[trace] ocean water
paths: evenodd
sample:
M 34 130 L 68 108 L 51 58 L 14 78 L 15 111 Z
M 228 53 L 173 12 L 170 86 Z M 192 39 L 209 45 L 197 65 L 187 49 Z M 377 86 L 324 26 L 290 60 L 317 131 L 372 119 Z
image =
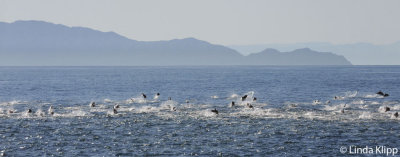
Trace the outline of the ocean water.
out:
M 175 67 L 0 67 L 0 155 L 7 156 L 141 156 L 145 155 L 166 156 L 325 156 L 350 155 L 349 151 L 341 153 L 340 148 L 349 146 L 366 147 L 384 146 L 394 148 L 400 148 L 400 118 L 395 118 L 394 113 L 400 111 L 400 66 L 201 66 Z M 386 97 L 375 94 L 379 89 L 390 95 Z M 120 105 L 115 114 L 112 107 L 116 104 Z M 54 114 L 50 114 L 48 110 L 52 105 Z M 243 95 L 249 95 L 244 101 L 240 100 Z M 88 105 L 92 102 L 96 102 L 95 108 Z M 159 99 L 154 98 L 155 93 L 160 93 Z M 146 93 L 147 99 L 142 98 L 141 93 Z M 218 110 L 218 115 L 210 111 L 214 109 Z M 229 106 L 233 100 L 236 106 Z M 391 111 L 385 111 L 385 107 L 389 107 Z M 33 113 L 26 113 L 29 108 Z

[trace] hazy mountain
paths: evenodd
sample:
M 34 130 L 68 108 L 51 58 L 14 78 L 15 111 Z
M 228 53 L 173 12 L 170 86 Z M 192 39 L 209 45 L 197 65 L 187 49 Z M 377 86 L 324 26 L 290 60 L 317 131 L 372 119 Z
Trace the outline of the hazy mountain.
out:
M 0 22 L 0 65 L 74 65 L 78 66 L 87 65 L 328 65 L 347 65 L 351 63 L 343 61 L 343 57 L 335 55 L 331 53 L 321 53 L 309 50 L 290 53 L 283 53 L 274 59 L 272 55 L 266 55 L 264 51 L 250 56 L 243 56 L 235 50 L 224 46 L 211 44 L 207 42 L 191 38 L 168 40 L 170 41 L 152 41 L 148 42 L 132 40 L 112 32 L 103 32 L 87 28 L 79 27 L 71 27 L 38 21 L 19 21 L 12 23 L 8 23 Z M 293 56 L 303 58 L 300 60 L 292 60 Z
M 265 63 L 272 65 L 350 65 L 351 63 L 342 56 L 339 56 L 329 52 L 320 52 L 314 51 L 308 48 L 303 48 L 301 49 L 297 49 L 293 51 L 289 52 L 280 52 L 274 49 L 266 49 L 262 52 L 250 54 L 246 58 L 249 64 L 254 65 L 259 65 Z M 259 60 L 259 58 L 263 58 L 263 60 Z
M 359 65 L 400 65 L 400 60 L 397 58 L 400 58 L 400 42 L 390 44 L 382 45 L 376 45 L 368 43 L 344 44 L 339 44 L 337 45 L 328 43 L 320 42 L 316 42 L 314 43 L 307 43 L 285 44 L 272 44 L 250 45 L 233 45 L 229 47 L 238 51 L 243 54 L 247 55 L 253 53 L 259 52 L 266 48 L 272 48 L 276 49 L 280 51 L 290 51 L 301 48 L 307 47 L 317 51 L 328 52 L 333 52 L 336 54 L 342 55 L 348 59 L 354 64 Z

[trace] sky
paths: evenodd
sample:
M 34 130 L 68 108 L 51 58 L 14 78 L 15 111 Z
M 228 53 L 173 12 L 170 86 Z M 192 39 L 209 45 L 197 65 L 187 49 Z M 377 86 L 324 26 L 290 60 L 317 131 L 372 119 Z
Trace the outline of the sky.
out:
M 280 43 L 278 44 L 313 42 L 327 42 L 335 44 L 346 44 L 364 42 L 375 44 L 388 44 L 400 41 L 400 0 L 394 0 L 140 0 L 12 0 L 0 0 L 0 21 L 11 22 L 18 20 L 40 20 L 70 26 L 80 26 L 87 27 L 102 31 L 112 31 L 132 39 L 144 41 L 167 40 L 190 37 L 208 41 L 212 43 L 226 45 L 247 45 Z

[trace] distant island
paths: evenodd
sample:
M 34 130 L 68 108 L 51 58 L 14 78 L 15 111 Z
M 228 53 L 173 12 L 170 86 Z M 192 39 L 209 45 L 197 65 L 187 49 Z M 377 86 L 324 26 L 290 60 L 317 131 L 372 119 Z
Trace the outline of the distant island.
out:
M 193 38 L 177 39 L 166 41 L 140 41 L 129 39 L 113 32 L 104 32 L 82 27 L 72 27 L 40 21 L 18 21 L 11 23 L 0 22 L 0 65 L 3 66 L 131 66 L 162 65 L 352 65 L 345 57 L 334 54 L 330 52 L 318 52 L 307 48 L 299 49 L 289 52 L 282 52 L 272 49 L 266 49 L 263 51 L 245 56 L 230 48 L 220 45 L 213 44 Z
M 400 41 L 388 44 L 377 45 L 370 43 L 357 43 L 339 44 L 335 44 L 324 42 L 295 43 L 287 44 L 271 44 L 249 45 L 229 45 L 228 47 L 238 51 L 242 54 L 249 54 L 261 51 L 268 47 L 276 49 L 283 52 L 290 51 L 306 47 L 320 52 L 333 52 L 336 54 L 345 56 L 346 59 L 350 60 L 352 64 L 359 65 L 400 65 L 400 60 L 397 58 L 400 58 Z

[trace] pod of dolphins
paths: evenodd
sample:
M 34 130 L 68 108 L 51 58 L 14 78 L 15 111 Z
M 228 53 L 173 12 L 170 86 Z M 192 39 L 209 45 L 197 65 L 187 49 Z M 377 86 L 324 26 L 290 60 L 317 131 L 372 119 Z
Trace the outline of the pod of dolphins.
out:
M 115 104 L 113 107 L 113 114 L 118 114 L 118 110 L 120 107 L 120 105 L 119 104 Z M 387 97 L 390 95 L 381 91 L 380 91 L 375 94 L 385 97 Z M 50 115 L 54 115 L 54 110 L 53 106 L 50 106 L 48 110 L 48 112 Z M 241 101 L 246 101 L 246 100 L 248 97 L 248 95 L 245 95 L 241 97 L 240 98 Z M 255 107 L 250 103 L 246 103 L 246 107 L 253 109 Z M 215 108 L 210 111 L 215 114 L 219 114 L 218 110 Z M 89 105 L 91 107 L 96 107 L 96 103 L 94 102 L 90 102 Z M 236 105 L 236 104 L 233 100 L 230 104 L 230 107 L 235 107 Z M 400 113 L 396 112 L 392 115 L 396 118 L 398 118 Z M 384 107 L 384 112 L 386 112 L 390 111 L 390 107 Z M 33 113 L 33 110 L 29 108 L 29 109 L 25 112 L 29 114 Z M 160 95 L 160 93 L 156 93 L 156 94 L 154 97 L 154 99 L 158 99 Z M 142 98 L 145 99 L 147 98 L 146 94 L 142 93 L 141 94 Z M 314 100 L 313 104 L 318 104 L 320 103 L 319 100 Z M 344 108 L 346 107 L 346 103 L 341 111 L 341 113 L 344 113 L 345 112 Z M 171 111 L 176 111 L 176 107 L 172 107 L 174 108 L 171 108 Z M 12 110 L 8 110 L 9 113 L 13 113 L 16 111 Z M 254 103 L 257 99 L 255 96 L 253 99 L 253 101 Z M 340 97 L 336 96 L 335 95 L 334 99 L 338 99 Z M 329 99 L 325 104 L 329 104 L 330 103 Z M 172 100 L 172 98 L 168 96 L 168 100 Z M 189 103 L 189 99 L 184 102 Z

